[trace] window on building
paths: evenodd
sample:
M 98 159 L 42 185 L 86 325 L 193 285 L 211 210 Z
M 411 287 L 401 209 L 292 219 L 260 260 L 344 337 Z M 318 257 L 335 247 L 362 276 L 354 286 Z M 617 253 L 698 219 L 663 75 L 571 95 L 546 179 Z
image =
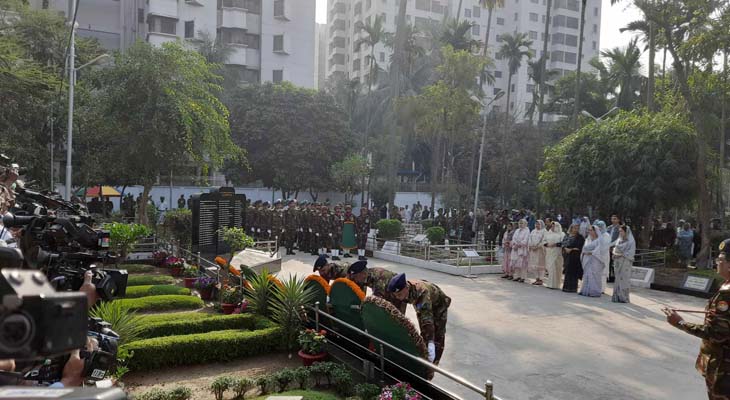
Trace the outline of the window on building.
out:
M 274 17 L 285 17 L 285 0 L 274 0 Z
M 471 30 L 472 36 L 479 36 L 480 34 L 480 25 L 476 24 L 475 23 L 472 27 L 472 32 Z
M 432 7 L 431 11 L 434 13 L 440 14 L 444 14 L 446 10 L 446 7 L 439 2 L 434 0 L 432 3 Z
M 464 17 L 469 18 L 471 18 L 472 17 L 471 10 L 472 9 L 466 8 L 464 11 Z
M 187 38 L 193 38 L 195 30 L 194 25 L 194 21 L 185 21 L 185 28 L 184 37 Z
M 517 21 L 519 20 L 519 13 L 515 13 L 514 16 L 514 20 Z
M 246 31 L 242 29 L 228 28 L 221 28 L 219 31 L 220 40 L 225 44 L 236 44 L 241 45 L 246 44 Z
M 577 54 L 575 53 L 569 52 L 565 52 L 564 55 L 564 62 L 570 64 L 576 64 L 577 62 Z
M 416 9 L 424 11 L 431 11 L 430 8 L 431 4 L 431 0 L 416 0 L 416 1 L 415 5 Z
M 597 17 L 599 13 L 599 9 L 596 7 L 594 7 L 594 16 Z
M 532 3 L 537 4 L 539 3 L 539 0 L 530 0 Z
M 372 0 L 366 0 L 366 10 L 370 10 L 372 6 Z
M 530 21 L 537 22 L 538 20 L 538 14 L 536 13 L 529 13 L 529 17 Z
M 527 113 L 530 109 L 532 106 L 532 102 L 526 102 L 525 105 L 525 112 Z
M 552 51 L 551 55 L 550 56 L 551 61 L 556 62 L 563 62 L 564 58 L 564 52 L 562 51 Z
M 511 92 L 514 93 L 515 91 L 516 84 L 515 86 L 514 82 L 511 86 Z
M 263 0 L 244 0 L 244 4 L 243 8 L 247 9 L 247 13 L 260 15 L 262 7 L 261 2 Z M 260 72 L 256 71 L 257 75 Z
M 496 41 L 498 42 L 502 42 L 502 38 L 501 35 L 497 34 L 496 37 Z
M 169 34 L 172 35 L 176 35 L 177 20 L 172 18 L 150 15 L 147 20 L 149 32 Z
M 552 23 L 553 27 L 564 27 L 566 23 L 566 17 L 562 15 L 555 15 L 552 19 Z
M 566 46 L 577 47 L 578 41 L 578 36 L 574 35 L 566 34 L 565 37 L 565 44 Z
M 475 6 L 474 5 L 472 15 L 473 13 L 474 18 L 480 18 L 481 16 L 481 6 Z
M 501 90 L 500 88 L 495 88 L 497 87 L 493 88 L 493 95 L 497 95 Z M 495 108 L 498 106 L 493 107 Z
M 541 32 L 540 35 L 541 40 L 544 41 L 545 41 L 545 33 L 543 32 Z
M 497 78 L 502 78 L 502 71 L 494 71 L 494 77 Z
M 532 93 L 534 90 L 535 89 L 535 85 L 533 84 L 528 84 L 527 83 L 526 88 L 527 93 Z
M 352 67 L 353 71 L 359 71 L 360 69 L 361 64 L 360 59 L 355 59 L 357 60 L 353 60 L 353 64 Z
M 535 31 L 529 31 L 529 38 L 532 40 L 537 40 L 538 37 L 538 33 Z
M 562 33 L 554 33 L 552 36 L 552 44 L 564 44 L 565 40 L 565 35 Z
M 384 52 L 380 52 L 379 54 L 379 58 L 380 62 L 385 62 L 385 54 Z
M 496 23 L 497 21 L 497 25 L 503 26 L 505 22 L 504 18 L 502 18 L 498 17 Z M 537 16 L 535 17 L 536 19 L 534 20 L 537 20 Z M 536 13 L 535 15 L 537 15 Z
M 597 33 L 598 31 L 597 24 L 593 24 L 593 33 Z
M 598 42 L 594 41 L 592 43 L 592 49 L 595 50 L 597 49 L 597 43 Z
M 544 15 L 542 15 L 541 21 L 544 25 L 546 18 L 546 16 Z
M 245 68 L 239 76 L 241 81 L 253 84 L 259 83 L 260 81 L 260 71 L 255 69 L 251 69 Z
M 145 21 L 145 11 L 143 8 L 139 8 L 138 11 L 138 23 L 144 23 Z
M 495 55 L 495 59 L 498 60 L 502 60 L 502 56 L 500 52 L 497 52 Z
M 281 83 L 283 80 L 283 70 L 273 70 L 272 82 L 275 83 Z
M 273 38 L 273 51 L 276 52 L 283 52 L 284 50 L 284 35 L 274 35 Z
M 514 108 L 514 102 L 511 102 L 510 105 L 510 110 L 513 110 Z
M 574 17 L 566 17 L 566 26 L 569 28 L 574 29 L 578 29 L 579 25 L 579 19 Z
M 244 36 L 244 44 L 248 47 L 252 49 L 260 49 L 260 36 L 255 34 L 245 33 Z
M 362 4 L 363 3 L 359 2 L 357 3 L 356 3 L 353 9 L 354 11 L 354 15 L 360 15 L 362 12 Z

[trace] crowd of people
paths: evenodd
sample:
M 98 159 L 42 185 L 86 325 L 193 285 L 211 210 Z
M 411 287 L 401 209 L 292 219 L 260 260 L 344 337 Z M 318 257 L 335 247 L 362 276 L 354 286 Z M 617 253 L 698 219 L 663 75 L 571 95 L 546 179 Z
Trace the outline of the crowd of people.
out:
M 622 223 L 618 215 L 612 215 L 610 227 L 600 220 L 585 225 L 574 222 L 570 224 L 565 234 L 561 222 L 549 219 L 535 221 L 534 228 L 530 228 L 527 218 L 522 218 L 515 222 L 509 221 L 503 226 L 504 231 L 499 233 L 502 256 L 503 278 L 520 283 L 526 283 L 531 270 L 537 278 L 531 284 L 590 297 L 599 297 L 605 292 L 607 282 L 614 282 L 612 302 L 630 303 L 631 271 L 636 251 L 636 242 L 629 226 Z

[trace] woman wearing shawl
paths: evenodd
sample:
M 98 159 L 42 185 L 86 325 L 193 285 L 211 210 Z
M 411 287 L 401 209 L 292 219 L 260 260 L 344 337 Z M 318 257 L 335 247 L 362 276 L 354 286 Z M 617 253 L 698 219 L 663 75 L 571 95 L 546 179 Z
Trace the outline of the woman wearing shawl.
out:
M 636 248 L 635 240 L 629 227 L 625 225 L 621 225 L 619 229 L 619 238 L 613 244 L 613 255 L 615 271 L 615 280 L 612 299 L 612 302 L 629 303 L 629 296 L 631 284 L 632 266 L 634 259 Z
M 563 258 L 561 252 L 561 247 L 564 236 L 561 225 L 557 222 L 553 222 L 548 232 L 545 234 L 544 245 L 546 252 L 545 260 L 548 273 L 548 278 L 546 286 L 551 289 L 559 289 L 561 285 L 563 262 Z
M 689 223 L 684 223 L 681 230 L 678 234 L 678 247 L 680 258 L 685 266 L 688 264 L 692 257 L 692 248 L 694 240 L 694 234 Z
M 600 229 L 599 238 L 601 242 L 601 257 L 604 264 L 604 268 L 602 282 L 602 293 L 605 293 L 606 285 L 607 284 L 610 271 L 610 265 L 611 255 L 610 251 L 611 245 L 611 236 L 607 231 L 607 227 L 605 222 L 601 220 L 597 220 L 594 224 Z
M 514 280 L 517 282 L 524 282 L 527 277 L 529 251 L 528 246 L 530 233 L 526 219 L 521 219 L 518 224 L 518 229 L 515 229 L 511 243 L 511 264 L 513 269 L 517 276 Z
M 511 242 L 513 237 L 514 227 L 513 223 L 506 223 L 506 230 L 502 236 L 503 259 L 502 263 L 504 275 L 501 277 L 503 278 L 511 280 L 513 279 L 513 269 L 511 263 Z
M 545 268 L 545 248 L 543 245 L 543 241 L 546 233 L 545 224 L 542 220 L 537 220 L 535 224 L 535 229 L 530 233 L 529 240 L 529 267 L 536 271 L 537 279 L 532 285 L 543 285 L 543 280 Z
M 565 278 L 562 290 L 565 292 L 576 293 L 578 290 L 578 281 L 583 277 L 583 269 L 581 265 L 581 253 L 584 243 L 584 237 L 579 232 L 579 224 L 574 224 L 569 227 L 568 233 L 561 246 L 562 247 L 564 262 L 564 271 Z
M 591 227 L 588 216 L 584 216 L 581 220 L 581 222 L 579 228 L 579 233 L 582 237 L 587 238 L 588 235 L 588 231 Z
M 579 293 L 580 295 L 592 297 L 601 297 L 602 289 L 603 272 L 605 264 L 602 254 L 602 245 L 600 228 L 594 224 L 588 231 L 588 236 L 582 250 L 581 259 L 583 270 L 582 286 Z

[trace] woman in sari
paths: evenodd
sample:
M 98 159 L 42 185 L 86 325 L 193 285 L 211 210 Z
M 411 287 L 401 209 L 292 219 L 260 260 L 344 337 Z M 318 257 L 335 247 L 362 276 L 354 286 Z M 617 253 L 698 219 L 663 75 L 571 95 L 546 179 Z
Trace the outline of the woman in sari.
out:
M 564 259 L 564 271 L 565 278 L 562 289 L 564 292 L 575 293 L 578 291 L 578 281 L 582 279 L 583 273 L 583 269 L 581 263 L 581 253 L 585 239 L 579 232 L 579 224 L 572 224 L 568 230 L 568 234 L 563 241 L 561 245 Z
M 631 284 L 632 266 L 634 259 L 636 248 L 635 240 L 629 227 L 625 225 L 621 225 L 619 229 L 619 238 L 613 244 L 613 256 L 615 271 L 615 281 L 613 289 L 612 302 L 629 303 L 629 296 Z
M 511 243 L 511 264 L 513 269 L 517 276 L 513 281 L 524 283 L 527 277 L 529 251 L 528 246 L 530 233 L 526 219 L 521 219 L 518 224 L 518 229 L 515 229 Z
M 512 280 L 513 278 L 513 271 L 511 263 L 511 243 L 513 235 L 514 227 L 513 223 L 506 223 L 506 230 L 502 237 L 502 242 L 503 256 L 502 263 L 504 275 L 503 274 L 502 278 Z
M 548 232 L 545 234 L 544 245 L 546 253 L 545 259 L 548 276 L 546 287 L 553 289 L 559 289 L 561 284 L 563 264 L 563 258 L 561 252 L 561 246 L 564 235 L 562 231 L 562 226 L 557 222 L 553 222 Z
M 536 220 L 535 229 L 530 233 L 529 240 L 529 267 L 535 271 L 538 279 L 532 285 L 543 285 L 543 280 L 545 269 L 545 248 L 543 245 L 543 241 L 546 233 L 545 224 L 542 220 Z
M 605 264 L 602 255 L 602 248 L 601 232 L 599 226 L 593 225 L 588 231 L 588 237 L 582 250 L 581 261 L 584 273 L 583 272 L 582 285 L 579 294 L 584 296 L 593 297 L 600 297 L 602 293 L 602 288 L 603 272 Z

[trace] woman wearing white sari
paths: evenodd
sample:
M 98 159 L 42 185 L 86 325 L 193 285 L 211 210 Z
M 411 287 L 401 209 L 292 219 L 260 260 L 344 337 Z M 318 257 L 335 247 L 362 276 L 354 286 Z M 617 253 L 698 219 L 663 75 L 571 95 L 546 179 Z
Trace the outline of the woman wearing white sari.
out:
M 543 241 L 546 233 L 545 224 L 542 220 L 537 220 L 535 227 L 530 234 L 529 239 L 529 268 L 534 269 L 537 275 L 537 279 L 532 285 L 543 285 L 543 280 L 545 269 L 545 248 L 543 245 Z
M 583 269 L 583 276 L 581 289 L 579 293 L 580 295 L 592 297 L 600 297 L 602 293 L 602 280 L 605 282 L 603 278 L 603 272 L 605 264 L 602 255 L 602 242 L 600 238 L 600 228 L 594 224 L 588 231 L 588 236 L 583 247 L 581 255 L 581 261 Z
M 602 273 L 603 276 L 601 286 L 603 294 L 607 291 L 605 291 L 609 275 L 610 270 L 609 270 L 611 254 L 610 252 L 611 244 L 611 236 L 607 231 L 607 227 L 605 221 L 599 220 L 593 224 L 599 228 L 599 240 L 601 240 L 601 257 L 604 264 L 604 269 Z
M 615 276 L 615 280 L 612 299 L 612 302 L 629 303 L 629 297 L 631 284 L 632 266 L 634 259 L 636 248 L 635 240 L 629 227 L 622 224 L 619 228 L 619 238 L 613 244 L 613 253 Z
M 562 230 L 562 226 L 557 222 L 553 222 L 545 236 L 543 243 L 546 253 L 545 258 L 546 266 L 548 273 L 548 278 L 545 286 L 552 289 L 560 289 L 563 272 L 563 258 L 561 248 L 561 244 L 564 238 L 564 234 Z
M 530 232 L 525 219 L 521 219 L 518 224 L 518 228 L 514 233 L 511 244 L 511 263 L 516 276 L 514 281 L 523 283 L 527 277 L 529 250 L 528 248 Z

